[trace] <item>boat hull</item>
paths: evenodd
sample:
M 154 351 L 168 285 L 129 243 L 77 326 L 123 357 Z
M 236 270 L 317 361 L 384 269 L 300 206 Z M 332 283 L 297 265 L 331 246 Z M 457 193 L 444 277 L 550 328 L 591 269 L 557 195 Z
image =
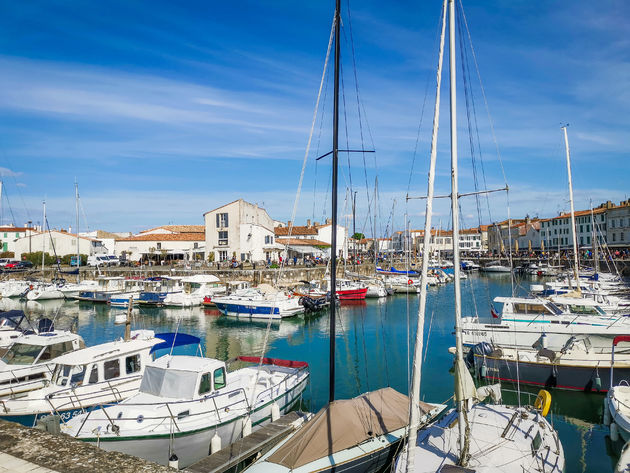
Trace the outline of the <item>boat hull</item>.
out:
M 574 391 L 593 392 L 607 392 L 610 387 L 610 366 L 593 366 L 565 365 L 541 362 L 518 361 L 518 369 L 516 361 L 487 356 L 475 355 L 475 365 L 476 373 L 479 374 L 485 371 L 485 380 L 492 382 L 512 382 L 547 388 L 551 388 Z M 623 380 L 629 378 L 630 368 L 624 368 L 616 367 L 613 373 L 613 385 L 619 384 Z M 485 364 L 485 370 L 481 369 Z
M 240 415 L 225 421 L 218 425 L 210 425 L 203 428 L 187 432 L 175 432 L 172 440 L 172 451 L 169 446 L 171 442 L 170 434 L 163 435 L 93 439 L 79 439 L 98 446 L 106 451 L 116 451 L 143 458 L 156 463 L 167 465 L 171 451 L 179 457 L 179 467 L 184 468 L 210 455 L 210 442 L 215 433 L 219 435 L 222 446 L 227 446 L 242 437 L 244 416 Z M 285 414 L 294 408 L 299 402 L 308 381 L 308 376 L 293 389 L 274 399 L 279 406 L 281 414 Z M 271 421 L 272 401 L 264 406 L 255 411 L 251 416 L 253 431 Z
M 344 289 L 337 289 L 336 293 L 340 301 L 349 300 L 361 300 L 365 299 L 368 290 L 367 286 L 362 288 L 342 290 Z

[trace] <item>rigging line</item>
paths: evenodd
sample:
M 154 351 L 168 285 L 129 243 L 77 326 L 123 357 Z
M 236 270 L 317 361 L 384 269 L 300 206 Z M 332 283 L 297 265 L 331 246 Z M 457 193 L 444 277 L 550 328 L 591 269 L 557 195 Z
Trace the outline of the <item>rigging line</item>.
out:
M 361 146 L 362 150 L 366 149 L 365 147 L 361 108 L 360 94 L 359 89 L 356 61 L 356 56 L 353 38 L 353 34 L 349 2 L 348 0 L 348 6 L 347 10 L 350 42 L 352 59 L 354 80 L 359 127 Z M 366 162 L 365 152 L 362 153 L 363 166 L 366 190 L 367 201 L 369 210 L 371 205 Z M 371 149 L 375 149 L 373 145 Z
M 507 186 L 507 180 L 496 136 L 492 119 L 490 113 L 487 99 L 481 77 L 477 59 L 473 44 L 464 9 L 461 0 L 459 0 L 460 11 L 467 34 L 478 78 L 486 110 L 493 139 L 496 149 L 504 181 Z
M 16 221 L 11 204 L 10 203 L 8 193 L 5 186 L 2 186 L 2 191 L 3 195 L 6 199 L 8 205 L 12 220 L 13 225 L 16 226 Z
M 407 197 L 410 191 L 412 178 L 420 140 L 421 129 L 427 100 L 429 93 L 429 89 L 431 72 L 438 69 L 436 68 L 427 72 L 426 78 L 424 99 L 422 104 L 420 118 L 417 129 L 416 137 L 409 176 L 407 190 Z M 442 12 L 438 20 L 435 30 L 435 36 L 432 50 L 437 51 L 439 49 L 437 46 L 440 36 L 441 29 L 440 25 L 442 25 L 444 12 Z M 439 52 L 438 53 L 438 63 L 439 61 Z
M 346 149 L 350 149 L 349 140 L 348 121 L 347 114 L 347 110 L 345 88 L 345 83 L 343 71 L 343 67 L 340 66 L 341 91 L 341 95 L 343 104 L 343 109 L 344 125 L 346 144 Z M 348 171 L 348 179 L 349 187 L 352 192 L 353 189 L 352 177 L 351 170 L 350 157 L 350 153 L 346 153 L 347 157 Z

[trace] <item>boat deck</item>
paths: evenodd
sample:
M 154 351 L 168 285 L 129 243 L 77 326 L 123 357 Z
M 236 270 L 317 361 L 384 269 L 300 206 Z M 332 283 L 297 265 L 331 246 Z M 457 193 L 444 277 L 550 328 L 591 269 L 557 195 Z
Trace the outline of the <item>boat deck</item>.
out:
M 248 436 L 229 445 L 217 452 L 187 467 L 184 471 L 193 473 L 223 473 L 254 457 L 259 453 L 264 454 L 291 433 L 303 422 L 307 419 L 307 414 L 294 411 L 281 417 L 277 420 L 253 432 Z

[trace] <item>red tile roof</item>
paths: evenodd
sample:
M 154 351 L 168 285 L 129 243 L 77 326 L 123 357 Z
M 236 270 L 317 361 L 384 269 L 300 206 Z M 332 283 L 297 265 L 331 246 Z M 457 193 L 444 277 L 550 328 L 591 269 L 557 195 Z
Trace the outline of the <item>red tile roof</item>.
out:
M 205 241 L 205 237 L 204 234 L 197 232 L 188 232 L 184 233 L 179 233 L 165 234 L 161 233 L 143 234 L 126 238 L 119 238 L 115 241 Z
M 162 229 L 173 232 L 178 233 L 205 233 L 205 225 L 165 225 L 161 226 L 142 231 L 140 234 L 144 234 L 148 232 L 152 232 L 156 230 Z
M 328 247 L 331 246 L 330 244 L 319 240 L 311 239 L 286 238 L 285 238 L 277 238 L 276 242 L 283 245 L 302 246 L 324 246 Z

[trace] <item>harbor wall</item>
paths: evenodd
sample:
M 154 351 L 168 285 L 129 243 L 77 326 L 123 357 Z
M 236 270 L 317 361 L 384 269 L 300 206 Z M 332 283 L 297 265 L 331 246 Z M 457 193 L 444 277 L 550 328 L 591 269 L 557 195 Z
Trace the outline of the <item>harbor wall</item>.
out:
M 296 266 L 291 265 L 283 268 L 237 268 L 231 269 L 225 268 L 217 269 L 216 265 L 204 265 L 194 268 L 186 268 L 182 266 L 149 266 L 132 268 L 128 267 L 112 267 L 99 269 L 88 267 L 81 268 L 81 279 L 94 279 L 100 276 L 143 277 L 172 276 L 187 276 L 195 274 L 213 274 L 223 281 L 231 281 L 240 280 L 247 281 L 255 285 L 262 283 L 277 285 L 282 287 L 294 285 L 304 280 L 309 281 L 321 279 L 326 275 L 326 265 L 319 265 L 314 267 Z M 56 268 L 46 268 L 43 277 L 41 271 L 33 270 L 27 272 L 3 273 L 0 279 L 42 278 L 49 280 L 57 275 Z M 374 274 L 374 262 L 365 259 L 364 263 L 356 266 L 339 264 L 337 276 L 343 278 L 345 271 L 368 276 Z M 630 260 L 616 260 L 612 262 L 601 259 L 600 268 L 605 272 L 613 272 L 615 267 L 623 276 L 630 276 Z M 540 260 L 534 258 L 513 258 L 514 267 L 527 263 L 535 263 Z M 400 269 L 407 267 L 407 261 L 397 260 L 382 264 L 383 267 L 395 266 Z M 483 265 L 493 261 L 498 261 L 496 257 L 483 257 L 479 258 L 466 258 Z M 594 267 L 595 263 L 592 259 L 581 260 L 581 264 L 585 266 Z M 61 274 L 68 281 L 73 282 L 77 279 L 75 275 Z M 569 268 L 572 261 L 561 260 L 559 265 Z M 420 267 L 420 261 L 412 261 L 416 267 Z M 507 262 L 504 257 L 502 261 Z
M 173 472 L 173 469 L 122 453 L 106 451 L 89 444 L 76 440 L 66 435 L 54 435 L 44 431 L 27 427 L 11 422 L 0 420 L 0 451 L 33 464 L 59 472 L 68 473 L 114 473 L 162 473 Z

